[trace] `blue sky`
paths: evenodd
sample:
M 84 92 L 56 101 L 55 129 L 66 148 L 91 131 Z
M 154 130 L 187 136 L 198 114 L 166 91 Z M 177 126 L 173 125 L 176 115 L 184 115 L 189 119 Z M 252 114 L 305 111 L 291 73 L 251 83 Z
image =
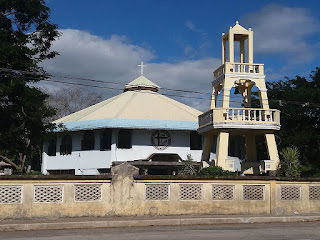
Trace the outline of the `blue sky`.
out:
M 225 31 L 238 20 L 246 28 L 251 27 L 254 32 L 254 63 L 264 63 L 268 81 L 274 81 L 282 79 L 286 76 L 293 77 L 297 75 L 307 76 L 319 65 L 320 35 L 320 1 L 311 0 L 305 1 L 287 0 L 269 1 L 265 0 L 253 1 L 245 0 L 241 1 L 179 0 L 122 0 L 112 1 L 92 0 L 88 1 L 80 0 L 52 0 L 46 1 L 52 12 L 52 22 L 58 24 L 62 34 L 53 47 L 60 52 L 60 56 L 53 60 L 49 60 L 44 63 L 44 67 L 51 73 L 105 80 L 110 80 L 125 84 L 131 81 L 139 75 L 138 63 L 143 60 L 147 65 L 145 75 L 160 86 L 182 89 L 209 91 L 212 78 L 212 71 L 220 65 L 221 53 L 221 33 Z M 177 99 L 193 106 L 203 108 L 201 100 Z M 105 90 L 102 95 L 106 98 L 120 93 L 115 91 Z

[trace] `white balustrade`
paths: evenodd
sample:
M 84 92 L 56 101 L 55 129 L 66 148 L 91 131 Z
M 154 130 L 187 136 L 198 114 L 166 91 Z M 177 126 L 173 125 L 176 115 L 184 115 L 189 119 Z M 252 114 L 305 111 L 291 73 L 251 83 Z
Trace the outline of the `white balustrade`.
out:
M 240 73 L 245 73 L 252 74 L 250 73 L 257 74 L 262 74 L 262 69 L 263 65 L 261 64 L 257 64 L 239 63 L 234 63 L 232 64 L 233 70 L 233 72 Z
M 247 108 L 228 108 L 230 109 L 225 109 L 225 115 L 224 120 L 227 121 L 254 121 L 273 122 L 274 118 L 275 110 L 252 109 Z M 219 110 L 217 109 L 219 108 L 215 109 L 213 110 Z M 264 118 L 261 117 L 264 116 Z
M 244 108 L 214 108 L 203 114 L 199 116 L 199 127 L 205 127 L 217 123 L 227 122 L 229 123 L 264 124 L 273 124 L 280 125 L 280 112 L 277 110 L 272 110 L 270 109 L 266 110 L 262 109 Z
M 214 78 L 216 79 L 220 77 L 222 75 L 226 73 L 235 73 L 254 74 L 264 74 L 264 66 L 263 64 L 259 64 L 241 63 L 234 63 L 226 62 L 226 63 L 222 65 L 214 71 Z

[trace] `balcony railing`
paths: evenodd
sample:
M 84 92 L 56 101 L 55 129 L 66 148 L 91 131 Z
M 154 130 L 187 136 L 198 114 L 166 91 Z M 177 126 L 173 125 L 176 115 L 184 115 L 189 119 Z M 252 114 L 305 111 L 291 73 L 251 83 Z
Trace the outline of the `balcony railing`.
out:
M 200 129 L 208 126 L 212 126 L 214 128 L 243 128 L 266 129 L 270 128 L 276 130 L 280 128 L 280 110 L 271 109 L 267 110 L 263 109 L 251 108 L 215 108 L 206 112 L 199 116 L 199 127 Z
M 214 79 L 216 79 L 222 75 L 225 74 L 231 73 L 244 74 L 263 75 L 264 73 L 264 64 L 260 64 L 240 63 L 234 63 L 226 62 L 226 63 L 222 65 L 214 71 Z

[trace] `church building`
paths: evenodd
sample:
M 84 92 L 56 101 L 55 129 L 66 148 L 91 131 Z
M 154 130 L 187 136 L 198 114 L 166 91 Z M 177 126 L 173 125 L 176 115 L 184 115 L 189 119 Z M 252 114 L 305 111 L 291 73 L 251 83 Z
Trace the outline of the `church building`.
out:
M 196 164 L 200 164 L 202 149 L 202 137 L 197 133 L 198 123 L 198 117 L 202 112 L 184 104 L 158 93 L 160 87 L 145 77 L 141 70 L 141 76 L 126 85 L 123 93 L 92 106 L 64 117 L 54 122 L 63 126 L 56 130 L 56 137 L 50 141 L 44 143 L 42 158 L 42 174 L 61 174 L 92 175 L 108 173 L 111 166 L 124 162 L 129 162 L 138 167 L 146 174 L 175 174 L 178 166 L 183 164 L 183 160 L 190 154 Z
M 200 167 L 202 152 L 202 136 L 197 132 L 198 126 L 198 116 L 203 112 L 158 93 L 160 87 L 148 79 L 143 74 L 143 62 L 141 68 L 141 76 L 126 85 L 123 93 L 82 110 L 54 121 L 60 127 L 56 130 L 55 137 L 43 145 L 42 164 L 42 173 L 49 174 L 95 175 L 108 173 L 113 165 L 128 162 L 133 165 L 139 167 L 141 174 L 177 174 L 188 154 L 193 159 L 195 167 Z M 232 170 L 240 170 L 240 162 L 238 157 L 227 157 L 237 163 Z M 240 156 L 240 148 L 236 144 L 232 146 L 234 155 Z M 211 159 L 215 159 L 214 147 L 210 153 Z

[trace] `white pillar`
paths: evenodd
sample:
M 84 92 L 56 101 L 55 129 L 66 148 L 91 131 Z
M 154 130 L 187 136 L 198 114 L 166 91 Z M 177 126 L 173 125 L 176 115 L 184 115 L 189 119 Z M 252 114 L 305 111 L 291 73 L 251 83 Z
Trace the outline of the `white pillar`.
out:
M 248 63 L 253 64 L 253 33 L 249 28 L 250 33 L 249 31 L 248 40 Z
M 232 89 L 228 87 L 224 87 L 223 90 L 222 105 L 223 108 L 229 108 L 230 94 L 230 89 Z
M 207 161 L 207 163 L 210 159 L 210 155 L 212 147 L 213 139 L 212 135 L 208 133 L 203 135 L 204 137 L 204 141 L 202 154 L 201 161 Z
M 274 134 L 265 134 L 266 141 L 267 145 L 268 153 L 270 160 L 274 161 L 273 162 L 273 166 L 271 166 L 272 169 L 270 170 L 276 170 L 280 162 L 279 156 L 278 154 L 277 145 L 276 143 Z
M 249 134 L 245 135 L 246 153 L 246 161 L 249 162 L 257 162 L 257 158 L 256 147 L 255 135 L 253 134 Z
M 214 85 L 212 88 L 212 91 L 210 103 L 210 109 L 212 109 L 216 107 L 216 95 Z
M 241 63 L 245 63 L 245 41 L 243 40 L 241 41 L 240 42 L 240 61 Z
M 229 37 L 228 35 L 229 39 L 228 38 L 229 45 L 229 61 L 230 63 L 234 63 L 234 34 L 229 31 Z
M 217 141 L 216 156 L 216 165 L 221 167 L 225 170 L 228 170 L 227 162 L 226 162 L 228 155 L 229 134 L 228 132 L 227 132 L 220 132 L 218 135 Z

